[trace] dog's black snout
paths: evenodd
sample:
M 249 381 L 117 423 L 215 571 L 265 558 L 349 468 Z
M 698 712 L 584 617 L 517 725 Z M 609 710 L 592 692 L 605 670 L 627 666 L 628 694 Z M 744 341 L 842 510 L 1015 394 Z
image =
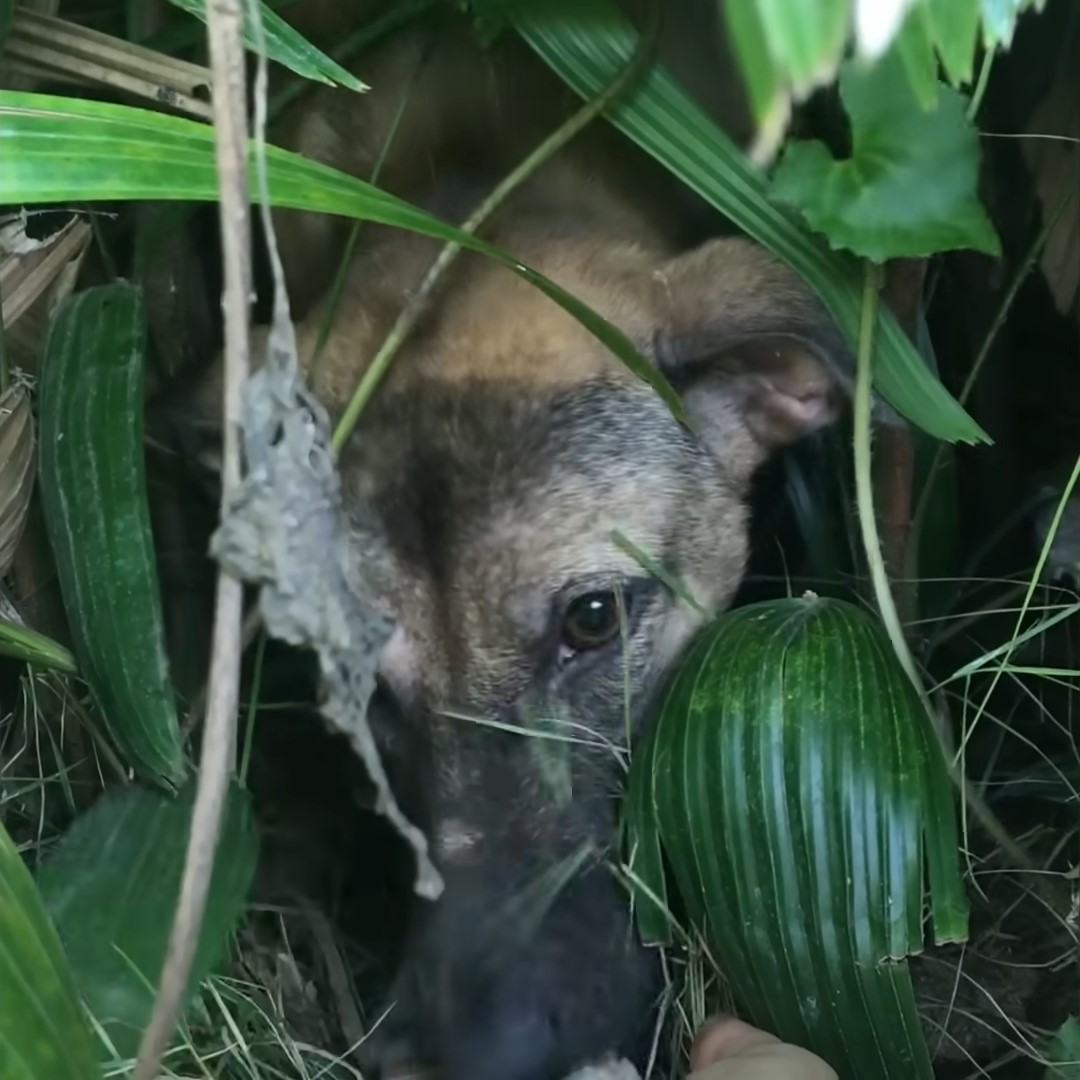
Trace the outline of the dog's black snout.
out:
M 485 871 L 449 873 L 446 891 L 414 943 L 406 978 L 399 986 L 400 1019 L 416 1060 L 430 1065 L 437 1080 L 563 1080 L 577 1069 L 612 1054 L 640 1061 L 647 1052 L 653 1007 L 662 985 L 657 955 L 636 941 L 624 897 L 609 874 L 595 867 L 568 885 L 538 922 L 523 920 L 517 906 L 507 907 L 507 887 L 494 890 Z
M 526 970 L 510 969 L 484 994 L 477 998 L 456 1031 L 447 1032 L 440 1080 L 562 1080 L 571 1069 L 560 1046 L 561 1019 L 559 1002 L 537 994 Z

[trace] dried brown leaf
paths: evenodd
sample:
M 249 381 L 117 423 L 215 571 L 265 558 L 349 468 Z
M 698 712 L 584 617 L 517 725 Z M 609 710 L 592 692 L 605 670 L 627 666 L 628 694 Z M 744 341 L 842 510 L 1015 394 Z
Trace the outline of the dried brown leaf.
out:
M 35 435 L 29 395 L 24 383 L 16 383 L 0 394 L 0 578 L 10 569 L 25 524 L 35 481 L 34 457 Z
M 88 223 L 74 217 L 58 231 L 42 241 L 31 239 L 27 233 L 25 215 L 0 219 L 0 311 L 11 365 L 34 369 L 49 315 L 55 305 L 71 293 L 83 257 L 93 233 Z
M 201 119 L 209 119 L 211 112 L 208 97 L 210 74 L 207 68 L 171 57 L 59 18 L 20 8 L 15 12 L 5 50 L 5 69 L 25 79 L 59 80 L 80 85 L 101 85 L 124 91 Z

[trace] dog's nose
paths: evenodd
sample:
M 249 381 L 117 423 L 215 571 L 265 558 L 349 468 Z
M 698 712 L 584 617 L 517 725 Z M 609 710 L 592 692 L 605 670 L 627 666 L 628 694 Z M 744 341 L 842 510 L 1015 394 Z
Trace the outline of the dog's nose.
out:
M 530 982 L 528 972 L 510 970 L 483 994 L 472 1002 L 467 1014 L 457 1018 L 458 1024 L 444 1033 L 441 1080 L 562 1080 L 572 1068 L 561 1048 L 560 1002 L 545 999 Z
M 528 986 L 526 974 L 491 986 L 485 993 L 461 1001 L 438 1021 L 430 1015 L 407 1034 L 395 1031 L 393 1027 L 380 1029 L 363 1049 L 365 1075 L 372 1075 L 381 1080 L 563 1080 L 572 1070 L 559 1043 L 561 1023 L 558 1003 L 543 1002 Z
M 385 1046 L 393 1035 L 407 1044 L 405 1057 L 430 1069 L 424 1080 L 564 1080 L 577 1069 L 613 1054 L 638 1063 L 647 1056 L 653 1025 L 653 1009 L 663 983 L 657 952 L 642 946 L 634 933 L 624 895 L 612 876 L 599 866 L 587 869 L 565 886 L 540 917 L 536 911 L 536 872 L 513 865 L 514 853 L 497 846 L 504 838 L 491 827 L 487 830 L 485 858 L 464 866 L 450 866 L 446 873 L 446 891 L 417 927 L 391 997 L 394 1007 L 381 1031 Z M 378 1055 L 385 1070 L 390 1055 Z

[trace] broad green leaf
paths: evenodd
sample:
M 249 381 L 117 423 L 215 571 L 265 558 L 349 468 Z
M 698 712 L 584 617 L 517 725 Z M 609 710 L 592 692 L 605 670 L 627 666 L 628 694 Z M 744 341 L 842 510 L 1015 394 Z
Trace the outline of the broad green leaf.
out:
M 77 668 L 74 656 L 61 644 L 29 628 L 5 619 L 0 619 L 0 656 L 5 656 L 31 663 L 44 668 L 69 674 L 77 674 Z
M 61 840 L 39 873 L 39 889 L 65 947 L 76 981 L 92 1016 L 101 1024 L 120 1059 L 132 1057 L 150 1015 L 178 899 L 194 800 L 195 782 L 191 780 L 176 798 L 135 786 L 110 792 L 79 818 Z M 234 785 L 229 793 L 199 944 L 188 986 L 188 996 L 220 964 L 244 907 L 256 860 L 257 838 L 249 795 Z M 105 1047 L 101 1047 L 102 1061 L 113 1058 Z
M 1007 49 L 1011 44 L 1017 21 L 1022 12 L 1029 9 L 1041 12 L 1045 6 L 1046 0 L 981 0 L 984 42 L 989 47 L 1001 46 Z
M 972 77 L 980 14 L 980 0 L 922 0 L 928 20 L 930 31 L 950 82 L 956 87 L 968 83 Z
M 755 0 L 771 54 L 783 73 L 791 82 L 794 95 L 800 99 L 832 79 L 846 43 L 851 22 L 851 0 Z
M 928 27 L 925 7 L 920 3 L 911 8 L 895 40 L 894 47 L 901 59 L 910 85 L 921 108 L 930 111 L 937 105 L 939 88 L 937 59 Z
M 997 255 L 1001 246 L 977 193 L 979 156 L 978 135 L 966 117 L 961 97 L 942 84 L 937 105 L 931 112 L 921 109 L 903 72 L 900 59 L 891 53 L 868 70 L 849 66 L 840 77 L 840 91 L 852 128 L 852 158 L 838 162 L 819 141 L 791 142 L 775 173 L 773 188 L 775 197 L 799 208 L 814 229 L 825 235 L 831 244 L 879 262 L 896 257 L 924 257 L 940 251 L 966 248 Z
M 758 8 L 753 3 L 725 4 L 724 14 L 739 66 L 743 76 L 751 112 L 758 129 L 757 141 L 763 158 L 770 157 L 782 139 L 791 111 L 791 96 L 780 69 L 769 49 L 769 45 Z
M 338 85 L 354 91 L 365 91 L 369 88 L 335 61 L 316 48 L 264 3 L 259 4 L 267 57 L 305 78 L 329 85 Z M 205 22 L 206 18 L 205 0 L 169 0 L 175 5 Z M 244 42 L 247 48 L 259 52 L 259 39 L 253 26 L 249 7 L 245 4 Z
M 11 1080 L 99 1080 L 101 1074 L 94 1059 L 90 1031 L 79 1000 L 72 975 L 54 927 L 49 920 L 33 880 L 6 830 L 0 823 L 0 1077 Z
M 638 839 L 636 823 L 651 820 L 691 927 L 702 933 L 737 1000 L 754 1023 L 818 1053 L 844 1077 L 911 1078 L 932 1076 L 905 958 L 923 949 L 924 884 L 927 877 L 935 941 L 961 941 L 967 934 L 967 904 L 960 875 L 953 789 L 929 719 L 878 623 L 852 603 L 810 597 L 754 604 L 724 615 L 705 628 L 680 663 L 660 703 L 654 728 L 632 757 L 624 823 L 631 845 Z M 661 916 L 646 895 L 662 894 L 664 876 L 649 833 L 647 857 L 634 866 L 646 887 L 635 896 L 639 925 L 648 939 Z
M 54 96 L 0 91 L 0 192 L 8 204 L 146 200 L 215 201 L 218 193 L 212 128 L 194 121 L 124 106 Z M 624 334 L 571 294 L 505 252 L 447 224 L 368 183 L 280 149 L 268 147 L 267 170 L 271 201 L 277 206 L 328 213 L 408 229 L 433 238 L 455 242 L 498 261 L 547 294 L 607 346 L 636 375 L 654 388 L 680 421 L 684 416 L 679 397 L 658 370 L 639 354 Z M 252 168 L 252 196 L 257 197 L 257 175 Z
M 812 235 L 795 213 L 770 200 L 765 178 L 659 65 L 655 66 L 630 97 L 612 108 L 607 115 L 611 122 L 754 239 L 788 263 L 816 290 L 852 343 L 856 342 L 861 300 L 861 274 L 857 263 L 844 253 L 830 252 L 824 241 Z M 629 63 L 637 48 L 637 33 L 608 0 L 582 0 L 571 13 L 561 7 L 557 18 L 527 3 L 512 10 L 516 28 L 536 52 L 578 95 L 592 99 Z M 936 437 L 950 441 L 985 442 L 989 438 L 929 371 L 890 313 L 883 308 L 879 311 L 876 338 L 880 348 L 873 369 L 878 390 L 899 412 Z
M 1049 1064 L 1045 1074 L 1045 1080 L 1080 1080 L 1080 1022 L 1074 1017 L 1070 1017 L 1056 1033 L 1047 1050 L 1046 1057 Z
M 46 338 L 40 387 L 40 483 L 45 522 L 57 565 L 59 582 L 81 672 L 89 684 L 111 735 L 138 772 L 169 786 L 180 784 L 185 771 L 181 734 L 167 668 L 159 590 L 145 486 L 142 428 L 145 329 L 141 293 L 130 285 L 120 283 L 90 288 L 65 300 L 53 315 Z

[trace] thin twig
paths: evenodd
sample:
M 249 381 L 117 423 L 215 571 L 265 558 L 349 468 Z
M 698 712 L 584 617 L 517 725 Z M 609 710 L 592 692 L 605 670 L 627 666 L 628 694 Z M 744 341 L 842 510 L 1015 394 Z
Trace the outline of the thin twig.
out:
M 153 1080 L 176 1023 L 199 939 L 230 775 L 234 767 L 239 678 L 242 584 L 221 570 L 218 575 L 206 728 L 181 890 L 153 1013 L 143 1036 L 133 1080 Z M 249 309 L 251 293 L 250 236 L 251 230 L 248 185 L 248 148 L 242 0 L 210 0 L 205 11 L 213 80 L 212 97 L 223 247 L 225 356 L 223 424 L 222 511 L 228 505 L 240 483 L 239 435 L 242 391 L 249 369 Z

